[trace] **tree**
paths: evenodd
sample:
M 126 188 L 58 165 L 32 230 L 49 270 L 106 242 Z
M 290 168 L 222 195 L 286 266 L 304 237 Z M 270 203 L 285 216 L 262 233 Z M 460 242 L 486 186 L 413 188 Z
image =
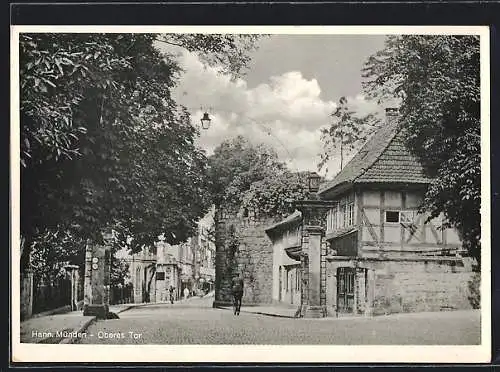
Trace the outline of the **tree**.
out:
M 449 225 L 458 228 L 465 248 L 480 262 L 480 101 L 479 37 L 473 36 L 404 35 L 387 37 L 384 49 L 369 58 L 364 68 L 365 90 L 370 96 L 381 101 L 388 97 L 397 97 L 402 100 L 399 122 L 406 135 L 408 145 L 421 160 L 427 172 L 434 180 L 427 190 L 422 208 L 431 212 L 433 218 L 444 211 Z
M 80 244 L 84 245 L 84 243 L 75 241 L 77 239 L 67 231 L 60 230 L 56 231 L 45 230 L 40 236 L 37 236 L 31 250 L 31 265 L 33 270 L 35 283 L 43 282 L 50 283 L 57 279 L 64 270 L 64 267 L 68 264 L 76 264 L 83 265 L 84 257 L 76 247 Z
M 132 250 L 137 251 L 145 244 L 149 244 L 163 232 L 169 243 L 176 243 L 188 237 L 193 231 L 196 221 L 208 207 L 205 179 L 207 161 L 204 153 L 193 144 L 198 132 L 191 122 L 186 109 L 177 105 L 170 95 L 178 77 L 179 67 L 173 56 L 160 53 L 154 44 L 159 39 L 176 37 L 151 34 L 23 34 L 20 38 L 21 127 L 21 232 L 25 242 L 22 256 L 26 259 L 34 243 L 47 232 L 67 231 L 80 243 L 88 238 L 99 242 L 101 228 L 112 227 L 123 241 L 133 236 Z M 190 50 L 200 49 L 200 53 L 214 48 L 215 62 L 224 61 L 224 54 L 234 51 L 237 35 L 230 38 L 214 35 L 197 46 L 198 35 L 186 35 L 176 39 Z M 238 73 L 244 63 L 236 63 L 239 58 L 246 58 L 243 54 L 226 58 L 233 62 L 226 71 Z
M 287 169 L 283 170 L 256 182 L 252 183 L 249 190 L 243 194 L 242 206 L 245 208 L 258 210 L 263 214 L 269 216 L 274 216 L 285 217 L 294 211 L 294 202 L 302 200 L 309 200 L 315 198 L 315 194 L 309 192 L 308 187 L 308 177 L 310 172 L 292 172 Z
M 158 36 L 157 40 L 165 43 L 183 48 L 198 55 L 202 61 L 211 66 L 217 67 L 219 72 L 224 74 L 228 74 L 233 78 L 243 75 L 250 61 L 250 52 L 256 49 L 256 41 L 267 35 L 237 34 L 166 34 Z
M 331 115 L 333 119 L 329 126 L 321 129 L 321 139 L 323 143 L 323 153 L 321 153 L 321 159 L 318 165 L 319 170 L 325 167 L 328 172 L 327 163 L 340 151 L 340 171 L 345 164 L 344 160 L 347 155 L 364 143 L 378 126 L 380 123 L 374 114 L 369 114 L 361 116 L 349 106 L 349 103 L 346 97 L 341 97 L 335 111 Z
M 252 184 L 274 174 L 278 171 L 282 171 L 285 167 L 283 163 L 279 162 L 276 152 L 270 148 L 262 144 L 254 145 L 242 136 L 238 136 L 232 139 L 227 140 L 222 143 L 214 150 L 214 154 L 209 158 L 209 171 L 210 189 L 213 202 L 218 207 L 222 205 L 240 206 L 243 199 L 243 194 L 249 190 Z
M 285 216 L 293 211 L 293 201 L 312 198 L 308 191 L 307 185 L 309 172 L 301 172 L 295 173 L 288 170 L 283 162 L 279 161 L 276 152 L 262 144 L 253 145 L 241 135 L 230 140 L 225 141 L 214 150 L 214 154 L 209 159 L 212 198 L 217 207 L 226 206 L 256 210 L 269 216 Z
M 113 257 L 111 262 L 110 279 L 110 284 L 112 287 L 119 286 L 124 286 L 130 278 L 129 263 L 123 258 L 119 258 Z
M 76 141 L 87 129 L 74 124 L 74 111 L 89 92 L 117 90 L 119 81 L 114 80 L 117 71 L 132 71 L 132 63 L 147 62 L 147 53 L 153 52 L 154 61 L 158 61 L 158 51 L 153 51 L 153 43 L 159 40 L 197 53 L 207 64 L 220 67 L 219 72 L 239 76 L 249 61 L 248 53 L 255 48 L 255 43 L 259 36 L 255 35 L 181 34 L 145 34 L 21 34 L 20 43 L 21 133 L 21 162 L 24 167 L 32 156 L 33 146 L 43 149 L 43 157 L 37 157 L 31 162 L 42 162 L 49 159 L 64 157 L 73 158 L 79 154 Z M 161 69 L 168 65 L 169 74 L 164 76 L 168 87 L 172 87 L 175 73 L 180 71 L 173 55 L 164 54 L 163 66 L 157 65 Z M 100 100 L 95 108 L 96 115 L 100 112 L 100 107 L 109 104 L 104 100 Z M 142 49 L 143 54 L 139 58 L 132 53 Z M 130 84 L 123 88 L 134 89 Z

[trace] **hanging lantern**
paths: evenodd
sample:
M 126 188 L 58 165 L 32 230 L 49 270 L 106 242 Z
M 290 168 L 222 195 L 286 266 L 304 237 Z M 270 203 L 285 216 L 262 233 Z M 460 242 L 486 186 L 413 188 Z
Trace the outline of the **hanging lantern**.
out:
M 203 129 L 209 129 L 211 120 L 208 113 L 206 111 L 203 115 L 203 116 L 200 121 Z
M 318 192 L 321 179 L 321 177 L 316 173 L 310 173 L 308 177 L 308 183 L 309 191 L 312 192 Z

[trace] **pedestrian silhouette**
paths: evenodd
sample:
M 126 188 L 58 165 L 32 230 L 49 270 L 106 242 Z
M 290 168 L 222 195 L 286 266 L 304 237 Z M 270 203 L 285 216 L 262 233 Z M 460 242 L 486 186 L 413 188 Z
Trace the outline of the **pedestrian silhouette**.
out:
M 169 289 L 169 295 L 171 304 L 175 303 L 174 302 L 174 287 L 171 285 Z
M 232 283 L 232 287 L 233 305 L 234 315 L 239 315 L 240 313 L 241 303 L 243 295 L 244 286 L 243 279 L 242 279 L 240 274 L 238 274 L 233 278 Z

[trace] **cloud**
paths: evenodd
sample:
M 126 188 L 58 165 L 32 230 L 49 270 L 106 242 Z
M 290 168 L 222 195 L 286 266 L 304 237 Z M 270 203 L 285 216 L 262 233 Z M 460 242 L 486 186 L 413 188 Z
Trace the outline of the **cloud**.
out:
M 347 97 L 350 108 L 360 116 L 365 116 L 369 114 L 377 114 L 378 117 L 382 114 L 380 106 L 373 100 L 367 100 L 365 96 L 361 94 L 359 94 L 353 97 Z
M 319 130 L 330 122 L 330 115 L 336 108 L 336 102 L 321 99 L 321 84 L 314 78 L 306 79 L 300 71 L 288 71 L 272 77 L 268 80 L 250 89 L 245 79 L 232 80 L 227 76 L 222 75 L 215 69 L 204 65 L 195 54 L 185 51 L 180 54 L 179 61 L 184 71 L 179 79 L 179 83 L 174 92 L 174 98 L 189 109 L 194 123 L 198 123 L 204 111 L 208 111 L 212 119 L 210 130 L 202 130 L 199 143 L 210 154 L 216 146 L 225 140 L 241 134 L 257 143 L 264 143 L 275 148 L 281 159 L 287 163 L 292 170 L 316 170 L 322 148 Z M 361 110 L 368 110 L 372 108 L 362 95 L 351 99 Z

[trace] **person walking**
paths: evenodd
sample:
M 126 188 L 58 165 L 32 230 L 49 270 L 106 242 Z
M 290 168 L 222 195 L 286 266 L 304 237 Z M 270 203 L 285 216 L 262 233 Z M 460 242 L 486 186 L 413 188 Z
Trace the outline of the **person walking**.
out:
M 188 288 L 186 287 L 185 286 L 184 293 L 184 298 L 187 299 L 189 295 L 190 292 Z
M 232 283 L 233 307 L 234 311 L 234 315 L 239 315 L 240 313 L 241 303 L 243 295 L 244 285 L 243 279 L 239 273 L 233 278 Z
M 169 295 L 171 304 L 175 303 L 174 302 L 174 288 L 171 284 L 169 290 Z

